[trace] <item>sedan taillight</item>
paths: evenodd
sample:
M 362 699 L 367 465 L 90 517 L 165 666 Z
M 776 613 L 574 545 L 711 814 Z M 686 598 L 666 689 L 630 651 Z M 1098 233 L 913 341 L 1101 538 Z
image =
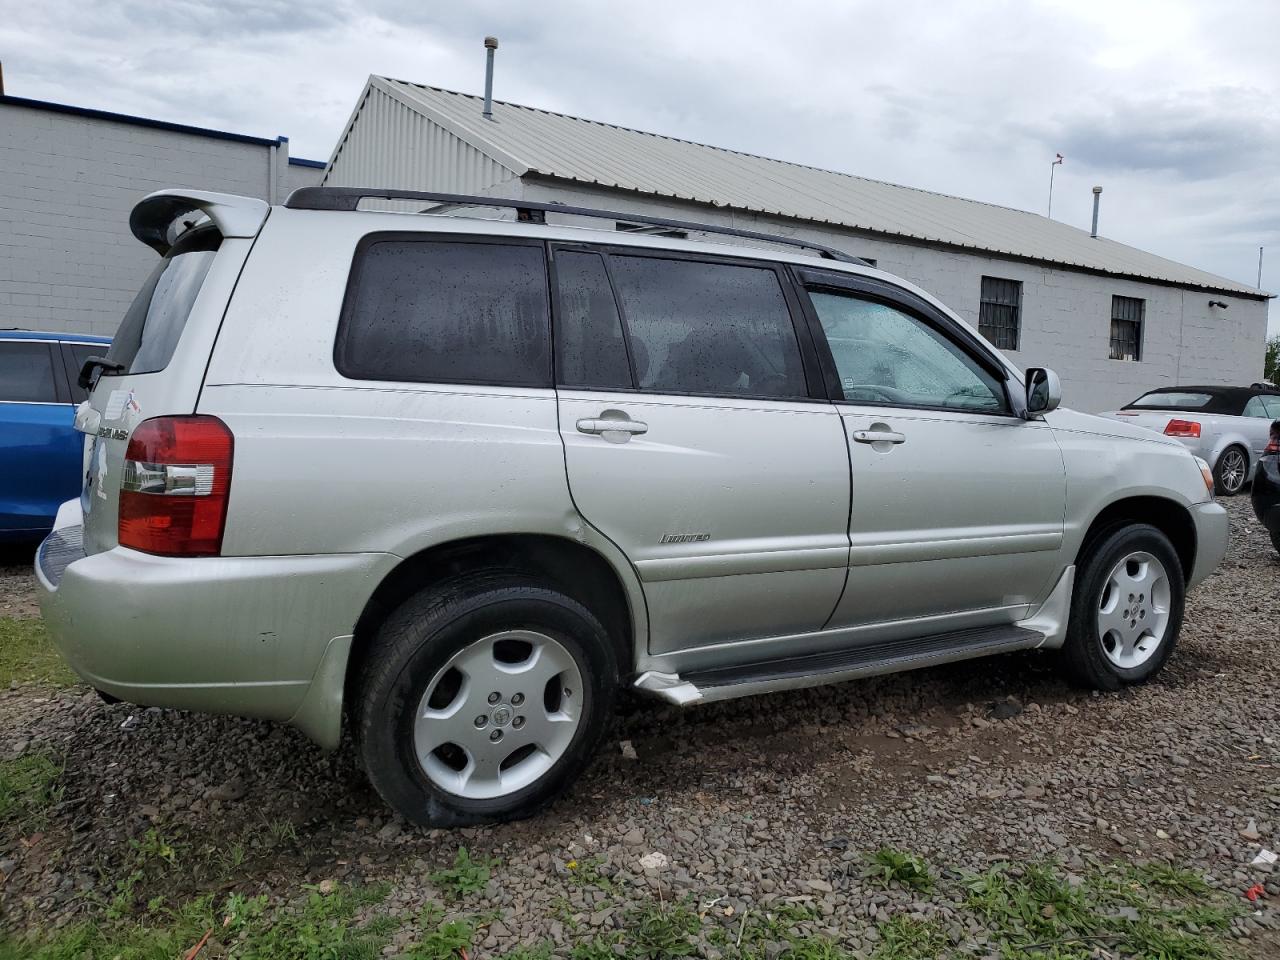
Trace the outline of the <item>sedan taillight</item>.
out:
M 230 429 L 220 419 L 209 416 L 158 417 L 142 422 L 134 431 L 128 445 L 120 489 L 118 535 L 119 545 L 149 553 L 167 556 L 215 556 L 220 554 L 231 478 L 234 441 Z
M 1271 424 L 1269 441 L 1264 450 L 1264 454 L 1280 454 L 1280 421 L 1276 421 Z
M 1177 419 L 1171 419 L 1165 427 L 1164 434 L 1171 437 L 1192 438 L 1199 438 L 1201 434 L 1201 426 L 1200 422 Z

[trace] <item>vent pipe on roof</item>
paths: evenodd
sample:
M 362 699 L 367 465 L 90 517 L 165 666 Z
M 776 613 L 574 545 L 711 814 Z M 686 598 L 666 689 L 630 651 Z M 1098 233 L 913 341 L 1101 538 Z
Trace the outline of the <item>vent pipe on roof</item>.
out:
M 498 38 L 491 36 L 485 36 L 484 43 L 487 53 L 484 102 L 483 115 L 485 119 L 492 120 L 492 94 L 494 63 L 495 52 L 498 47 Z
M 1092 220 L 1091 237 L 1097 238 L 1098 234 L 1098 222 L 1099 214 L 1100 196 L 1103 190 L 1102 186 L 1095 186 L 1092 188 L 1093 196 L 1093 209 Z

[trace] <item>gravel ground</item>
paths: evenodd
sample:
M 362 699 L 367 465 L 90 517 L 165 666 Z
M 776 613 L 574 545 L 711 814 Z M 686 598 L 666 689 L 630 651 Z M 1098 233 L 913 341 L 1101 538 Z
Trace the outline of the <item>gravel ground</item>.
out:
M 1234 922 L 1233 933 L 1250 956 L 1280 956 L 1279 877 L 1248 864 L 1260 847 L 1280 849 L 1280 653 L 1280 562 L 1242 497 L 1230 502 L 1234 546 L 1219 573 L 1191 594 L 1179 651 L 1156 682 L 1110 696 L 1093 695 L 1064 686 L 1046 655 L 1021 655 L 680 711 L 645 701 L 627 705 L 612 744 L 570 796 L 533 821 L 485 829 L 419 831 L 390 816 L 355 766 L 349 748 L 328 756 L 282 725 L 106 705 L 81 687 L 55 692 L 18 688 L 0 694 L 0 758 L 47 747 L 65 756 L 64 797 L 40 833 L 20 837 L 0 823 L 0 923 L 20 931 L 66 923 L 109 894 L 137 839 L 153 828 L 189 853 L 165 877 L 170 896 L 212 890 L 296 890 L 300 882 L 388 880 L 393 903 L 416 904 L 435 894 L 427 874 L 451 863 L 460 842 L 476 857 L 501 858 L 486 889 L 471 906 L 501 913 L 482 946 L 493 950 L 565 936 L 565 923 L 606 930 L 621 922 L 627 901 L 689 895 L 739 914 L 789 896 L 816 908 L 812 929 L 869 952 L 877 935 L 868 921 L 902 911 L 936 918 L 958 939 L 972 922 L 945 896 L 882 889 L 860 876 L 864 854 L 887 844 L 920 854 L 942 867 L 977 870 L 1003 859 L 1055 858 L 1074 871 L 1094 862 L 1164 860 L 1205 872 L 1215 886 L 1236 896 L 1260 880 L 1266 891 L 1255 912 Z M 21 567 L 0 568 L 0 615 L 31 611 L 29 576 Z M 574 858 L 597 865 L 608 883 L 567 883 L 565 862 Z M 638 861 L 656 851 L 668 864 L 646 870 Z

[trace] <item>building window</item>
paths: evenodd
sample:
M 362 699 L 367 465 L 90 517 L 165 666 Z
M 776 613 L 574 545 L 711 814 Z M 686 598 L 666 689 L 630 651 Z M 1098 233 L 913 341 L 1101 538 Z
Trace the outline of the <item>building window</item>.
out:
M 981 281 L 979 332 L 999 349 L 1016 351 L 1019 347 L 1020 323 L 1020 310 L 1022 285 L 1020 281 L 984 276 Z
M 1111 316 L 1110 339 L 1110 359 L 1116 360 L 1141 361 L 1142 333 L 1145 303 L 1144 299 L 1119 296 L 1113 296 Z

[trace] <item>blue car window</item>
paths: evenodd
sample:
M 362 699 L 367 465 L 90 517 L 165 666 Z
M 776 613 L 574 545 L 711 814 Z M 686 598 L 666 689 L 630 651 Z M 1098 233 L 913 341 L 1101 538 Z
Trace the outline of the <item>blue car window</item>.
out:
M 57 393 L 55 385 L 53 359 L 48 342 L 10 342 L 0 341 L 0 402 L 52 403 L 57 402 Z

